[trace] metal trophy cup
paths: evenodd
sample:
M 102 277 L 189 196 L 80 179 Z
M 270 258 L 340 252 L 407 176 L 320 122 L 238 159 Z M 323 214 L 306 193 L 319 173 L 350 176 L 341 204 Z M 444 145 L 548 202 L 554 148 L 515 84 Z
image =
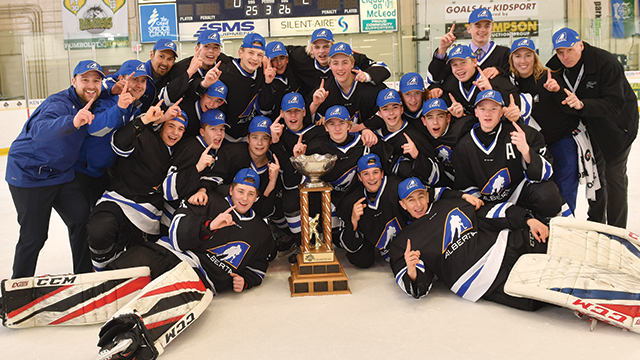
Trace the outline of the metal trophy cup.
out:
M 331 192 L 332 188 L 326 183 L 321 180 L 321 176 L 332 169 L 337 159 L 336 155 L 324 155 L 314 154 L 309 156 L 303 155 L 290 159 L 294 168 L 300 173 L 308 177 L 307 181 L 299 185 L 300 197 L 301 239 L 301 254 L 297 255 L 297 262 L 291 266 L 292 275 L 289 279 L 290 287 L 292 296 L 326 295 L 333 294 L 350 294 L 347 277 L 336 258 L 332 247 Z M 309 217 L 309 192 L 321 192 L 322 202 L 322 212 L 313 218 Z M 322 221 L 322 237 L 318 232 L 317 227 L 319 220 L 319 215 Z M 312 235 L 315 241 L 311 244 Z

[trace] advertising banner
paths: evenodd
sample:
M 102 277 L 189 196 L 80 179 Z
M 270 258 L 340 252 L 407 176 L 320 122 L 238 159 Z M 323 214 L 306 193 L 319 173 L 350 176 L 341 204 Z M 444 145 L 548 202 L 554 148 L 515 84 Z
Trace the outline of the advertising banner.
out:
M 509 38 L 512 32 L 514 38 L 538 36 L 539 34 L 539 24 L 538 20 L 515 20 L 511 21 L 494 21 L 491 36 L 493 38 Z M 471 33 L 470 35 L 466 29 L 467 25 L 465 21 L 464 24 L 457 23 L 453 33 L 457 39 L 471 39 Z M 447 33 L 451 28 L 453 23 L 446 23 L 446 29 Z
M 335 34 L 359 33 L 359 19 L 357 15 L 347 15 L 343 16 L 328 16 L 320 18 L 318 17 L 290 18 L 270 19 L 271 37 L 303 35 L 308 36 L 312 34 L 315 29 L 322 28 L 326 28 L 330 30 Z
M 539 3 L 536 1 L 520 1 L 522 2 L 506 3 L 480 2 L 469 4 L 458 4 L 452 3 L 444 5 L 445 20 L 459 20 L 468 21 L 469 16 L 476 8 L 486 8 L 490 10 L 494 19 L 494 20 L 501 19 L 537 17 L 538 13 Z
M 140 14 L 141 39 L 143 43 L 154 43 L 161 38 L 167 38 L 176 41 L 178 40 L 178 35 L 177 14 L 175 4 L 155 4 L 151 5 L 139 5 Z
M 360 0 L 360 6 L 361 28 L 363 32 L 380 31 L 397 31 L 397 4 L 396 0 Z
M 97 49 L 116 47 L 129 47 L 127 0 L 62 0 L 63 9 L 62 15 L 65 49 L 90 49 L 93 45 Z

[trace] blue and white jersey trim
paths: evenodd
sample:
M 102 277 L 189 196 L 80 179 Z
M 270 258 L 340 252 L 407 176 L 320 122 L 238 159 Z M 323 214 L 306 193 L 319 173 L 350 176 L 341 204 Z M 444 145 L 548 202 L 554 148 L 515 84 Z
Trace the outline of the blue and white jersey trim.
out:
M 139 204 L 128 199 L 113 191 L 106 191 L 98 201 L 97 204 L 106 201 L 111 201 L 116 203 L 131 222 L 142 231 L 149 234 L 156 235 L 160 233 L 160 220 L 162 215 L 162 211 L 158 209 L 150 203 L 143 203 Z

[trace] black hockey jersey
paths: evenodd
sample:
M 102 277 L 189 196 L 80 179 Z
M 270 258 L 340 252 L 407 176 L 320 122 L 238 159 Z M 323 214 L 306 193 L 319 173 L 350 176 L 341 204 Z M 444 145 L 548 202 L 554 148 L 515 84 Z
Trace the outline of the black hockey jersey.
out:
M 500 269 L 507 244 L 510 230 L 498 231 L 478 220 L 473 206 L 461 199 L 444 199 L 430 204 L 426 214 L 404 228 L 391 243 L 389 253 L 392 270 L 397 284 L 405 293 L 416 298 L 424 297 L 428 294 L 435 279 L 440 279 L 453 292 L 467 300 L 476 301 L 485 294 L 494 281 Z M 420 260 L 416 267 L 417 278 L 412 282 L 407 273 L 407 267 L 404 256 L 408 238 L 411 242 L 411 249 L 421 251 Z
M 287 46 L 286 48 L 289 55 L 289 66 L 298 77 L 301 85 L 301 93 L 304 97 L 311 95 L 320 85 L 322 79 L 324 79 L 326 84 L 333 76 L 329 66 L 323 67 L 314 59 L 307 54 L 305 46 Z M 381 62 L 376 62 L 370 59 L 363 54 L 358 53 L 354 53 L 355 65 L 358 68 L 368 73 L 371 77 L 374 84 L 381 84 L 391 75 L 387 65 Z
M 342 105 L 348 110 L 354 124 L 364 123 L 369 128 L 368 121 L 377 111 L 376 99 L 379 92 L 387 87 L 384 83 L 374 85 L 370 83 L 361 83 L 355 80 L 349 93 L 344 93 L 335 78 L 325 82 L 324 87 L 329 93 L 326 99 L 318 108 L 316 114 L 316 120 L 325 115 L 328 108 L 335 105 Z M 305 99 L 306 103 L 311 104 L 313 97 L 313 93 Z
M 547 157 L 544 139 L 539 132 L 524 124 L 518 124 L 525 133 L 530 149 L 531 164 L 525 164 L 521 154 L 511 142 L 511 132 L 516 131 L 511 121 L 501 121 L 492 132 L 488 134 L 493 140 L 485 147 L 479 137 L 480 124 L 476 124 L 471 131 L 461 138 L 454 150 L 452 159 L 455 171 L 455 188 L 478 197 L 486 202 L 496 202 L 509 201 L 516 204 L 524 182 L 538 182 L 548 180 L 553 174 L 551 162 Z
M 289 65 L 283 74 L 284 75 L 276 75 L 272 83 L 272 85 L 276 93 L 274 100 L 274 109 L 270 115 L 272 121 L 276 119 L 280 114 L 281 106 L 281 102 L 284 95 L 291 92 L 299 92 L 301 87 L 300 82 L 295 74 Z
M 248 73 L 241 67 L 238 59 L 233 59 L 230 65 L 224 64 L 220 66 L 221 73 L 220 80 L 228 87 L 227 102 L 219 108 L 226 116 L 226 120 L 230 127 L 226 132 L 226 138 L 231 141 L 239 139 L 248 135 L 248 128 L 249 124 L 254 117 L 258 115 L 268 116 L 273 112 L 276 96 L 276 92 L 272 85 L 264 83 L 264 74 L 262 68 L 259 68 L 251 74 Z
M 510 68 L 509 64 L 510 50 L 508 47 L 497 45 L 492 41 L 490 41 L 490 50 L 479 59 L 478 60 L 478 65 L 482 69 L 490 67 L 496 67 L 500 72 L 500 76 L 507 77 L 509 73 Z M 438 59 L 435 55 L 436 50 L 430 64 L 429 63 L 427 78 L 428 82 L 432 84 L 441 84 L 446 78 L 452 74 L 451 67 L 447 62 L 448 58 L 448 53 L 444 59 Z
M 163 238 L 157 243 L 169 249 L 182 260 L 188 261 L 191 266 L 199 269 L 205 276 L 207 285 L 214 293 L 233 288 L 233 279 L 229 273 L 236 273 L 244 278 L 246 288 L 250 288 L 261 284 L 267 271 L 269 259 L 275 245 L 271 237 L 269 229 L 262 219 L 252 209 L 245 215 L 238 214 L 235 210 L 231 211 L 235 225 L 225 227 L 212 232 L 209 228 L 209 222 L 232 205 L 229 196 L 223 198 L 215 193 L 210 195 L 210 200 L 206 206 L 195 206 L 186 204 L 178 209 L 171 225 L 168 238 Z

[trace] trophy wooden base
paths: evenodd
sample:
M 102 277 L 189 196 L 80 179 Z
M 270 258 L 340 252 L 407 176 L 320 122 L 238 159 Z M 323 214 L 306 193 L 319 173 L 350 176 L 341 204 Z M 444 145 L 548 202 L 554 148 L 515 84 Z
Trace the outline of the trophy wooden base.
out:
M 335 295 L 340 294 L 351 294 L 348 284 L 348 279 L 340 263 L 335 259 L 329 262 L 315 263 L 303 263 L 303 254 L 297 254 L 297 264 L 291 265 L 291 277 L 289 277 L 289 284 L 292 297 L 301 296 Z

